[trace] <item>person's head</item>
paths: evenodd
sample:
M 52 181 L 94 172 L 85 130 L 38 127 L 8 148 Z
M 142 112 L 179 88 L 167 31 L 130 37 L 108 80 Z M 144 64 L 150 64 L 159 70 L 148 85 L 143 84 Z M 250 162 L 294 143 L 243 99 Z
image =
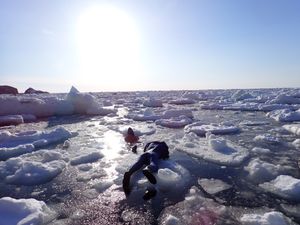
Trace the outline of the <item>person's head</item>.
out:
M 130 126 L 127 131 L 127 135 L 131 135 L 134 136 L 134 132 L 132 128 Z
M 161 142 L 161 148 L 165 149 L 164 150 L 163 152 L 162 150 L 161 159 L 165 159 L 164 160 L 169 158 L 169 153 L 168 149 L 169 149 L 167 144 L 165 142 Z

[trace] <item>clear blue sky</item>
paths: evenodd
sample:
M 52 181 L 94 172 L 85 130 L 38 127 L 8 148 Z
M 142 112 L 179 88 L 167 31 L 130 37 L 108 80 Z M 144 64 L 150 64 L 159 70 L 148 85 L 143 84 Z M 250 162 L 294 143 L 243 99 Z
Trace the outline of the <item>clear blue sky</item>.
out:
M 294 0 L 152 0 L 112 0 L 108 1 L 76 0 L 1 0 L 0 5 L 0 83 L 15 86 L 22 92 L 29 86 L 54 92 L 68 92 L 72 84 L 82 91 L 155 90 L 186 89 L 239 88 L 284 87 L 300 87 L 300 0 Z M 109 11 L 107 16 L 105 10 L 109 7 L 114 8 L 117 13 Z M 102 14 L 105 16 L 90 16 L 96 7 L 96 14 Z M 132 45 L 135 53 L 128 50 Z M 80 35 L 86 35 L 78 42 Z M 119 47 L 110 51 L 113 46 Z M 126 27 L 134 28 L 134 32 Z

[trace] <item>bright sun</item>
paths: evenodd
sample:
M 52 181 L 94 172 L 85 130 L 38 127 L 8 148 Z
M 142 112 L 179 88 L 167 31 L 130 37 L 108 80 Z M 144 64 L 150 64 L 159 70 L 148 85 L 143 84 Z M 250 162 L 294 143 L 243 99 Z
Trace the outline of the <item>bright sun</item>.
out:
M 88 9 L 80 15 L 78 23 L 78 34 L 77 34 L 79 49 L 80 65 L 82 70 L 81 72 L 83 80 L 94 84 L 99 82 L 102 86 L 107 85 L 114 88 L 121 88 L 128 83 L 128 84 L 137 78 L 139 71 L 139 36 L 134 21 L 125 12 L 111 6 L 103 6 L 99 5 Z

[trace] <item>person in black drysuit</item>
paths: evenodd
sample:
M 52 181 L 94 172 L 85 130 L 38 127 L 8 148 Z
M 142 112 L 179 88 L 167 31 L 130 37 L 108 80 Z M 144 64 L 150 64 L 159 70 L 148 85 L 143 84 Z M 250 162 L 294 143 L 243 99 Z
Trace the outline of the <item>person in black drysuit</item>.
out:
M 144 148 L 144 153 L 140 156 L 138 160 L 129 170 L 130 171 L 125 172 L 123 180 L 123 188 L 126 195 L 130 194 L 130 179 L 131 175 L 145 166 L 147 167 L 143 170 L 143 173 L 149 181 L 150 183 L 155 184 L 156 184 L 156 179 L 152 173 L 157 173 L 158 169 L 158 162 L 160 159 L 164 159 L 164 160 L 169 158 L 169 153 L 167 144 L 164 142 L 155 141 L 153 142 L 148 142 Z

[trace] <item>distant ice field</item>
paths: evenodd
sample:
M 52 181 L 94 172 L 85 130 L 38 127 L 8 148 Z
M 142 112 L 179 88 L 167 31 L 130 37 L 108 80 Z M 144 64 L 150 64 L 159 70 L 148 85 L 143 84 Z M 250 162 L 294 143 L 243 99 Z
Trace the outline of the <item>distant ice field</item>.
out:
M 205 90 L 193 91 L 116 92 L 112 93 L 81 93 L 73 87 L 68 94 L 20 95 L 16 96 L 4 95 L 0 96 L 0 224 L 27 224 L 98 224 L 271 224 L 300 224 L 300 135 L 300 89 Z M 122 189 L 123 175 L 143 152 L 143 146 L 148 142 L 157 140 L 166 142 L 169 147 L 170 159 L 160 162 L 160 169 L 156 175 L 158 183 L 154 186 L 148 182 L 141 172 L 136 173 L 131 180 L 131 193 L 127 198 Z M 137 154 L 132 153 L 130 144 L 125 143 L 124 138 L 128 127 L 132 127 L 139 138 Z M 157 195 L 149 201 L 143 201 L 144 192 L 150 188 L 157 189 Z M 19 208 L 16 212 L 9 208 Z

